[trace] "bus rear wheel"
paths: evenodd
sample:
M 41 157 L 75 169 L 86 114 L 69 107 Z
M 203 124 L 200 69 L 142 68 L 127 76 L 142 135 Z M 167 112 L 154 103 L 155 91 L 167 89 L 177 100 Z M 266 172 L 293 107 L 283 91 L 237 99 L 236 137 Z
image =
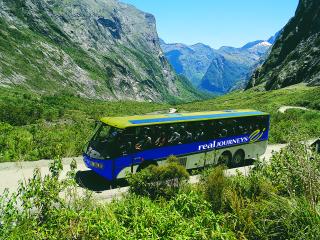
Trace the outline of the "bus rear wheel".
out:
M 231 152 L 227 151 L 226 151 L 224 152 L 220 155 L 220 156 L 218 160 L 218 164 L 220 165 L 224 165 L 228 167 L 229 167 L 232 159 L 232 155 Z
M 245 155 L 244 151 L 240 149 L 241 150 L 237 150 L 234 155 L 233 157 L 232 166 L 233 167 L 239 167 L 245 165 Z

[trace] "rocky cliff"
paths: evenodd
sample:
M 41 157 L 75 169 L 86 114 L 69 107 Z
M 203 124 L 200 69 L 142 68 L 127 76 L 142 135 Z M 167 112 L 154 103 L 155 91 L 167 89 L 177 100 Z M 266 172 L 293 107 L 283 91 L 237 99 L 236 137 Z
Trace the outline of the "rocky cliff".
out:
M 156 22 L 153 15 L 140 11 L 132 6 L 121 3 L 115 0 L 25 0 L 0 0 L 0 86 L 9 87 L 18 87 L 42 93 L 49 93 L 63 91 L 68 91 L 84 97 L 106 99 L 127 99 L 161 101 L 168 99 L 188 97 L 193 98 L 197 97 L 194 92 L 182 88 L 185 84 L 172 70 L 161 50 L 156 29 Z
M 303 82 L 313 86 L 320 85 L 320 4 L 318 0 L 300 0 L 295 15 L 284 28 L 278 39 L 275 43 L 269 56 L 263 65 L 256 71 L 251 79 L 247 88 L 250 88 L 259 85 L 263 86 L 266 90 L 282 88 L 291 85 Z

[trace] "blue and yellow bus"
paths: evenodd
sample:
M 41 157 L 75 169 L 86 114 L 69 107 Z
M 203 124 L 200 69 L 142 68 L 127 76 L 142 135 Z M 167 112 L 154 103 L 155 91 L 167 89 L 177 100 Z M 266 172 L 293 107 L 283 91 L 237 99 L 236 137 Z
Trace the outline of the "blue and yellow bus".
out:
M 270 114 L 250 109 L 244 110 L 234 110 L 182 113 L 117 117 L 105 117 L 100 120 L 91 139 L 86 146 L 83 155 L 86 166 L 107 179 L 112 180 L 125 177 L 128 172 L 134 173 L 143 169 L 151 164 L 158 165 L 164 164 L 169 155 L 175 155 L 186 169 L 196 169 L 211 165 L 222 164 L 232 167 L 238 167 L 246 164 L 247 159 L 255 159 L 266 152 L 269 128 Z

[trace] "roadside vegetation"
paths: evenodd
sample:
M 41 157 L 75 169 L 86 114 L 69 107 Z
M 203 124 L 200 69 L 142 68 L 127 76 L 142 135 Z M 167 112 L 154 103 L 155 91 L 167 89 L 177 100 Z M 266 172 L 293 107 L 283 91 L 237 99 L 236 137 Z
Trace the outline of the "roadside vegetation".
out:
M 0 162 L 15 161 L 30 161 L 42 159 L 51 159 L 56 156 L 71 157 L 80 155 L 84 146 L 94 127 L 94 121 L 103 116 L 115 116 L 141 114 L 162 110 L 166 110 L 173 106 L 180 111 L 198 111 L 245 108 L 252 108 L 271 113 L 271 120 L 270 143 L 284 143 L 288 142 L 288 136 L 298 134 L 307 138 L 319 137 L 320 127 L 320 87 L 311 88 L 300 86 L 268 92 L 261 92 L 252 90 L 244 92 L 236 92 L 209 100 L 179 105 L 174 105 L 154 103 L 122 101 L 112 102 L 84 99 L 66 92 L 50 96 L 27 93 L 22 90 L 16 90 L 1 88 L 0 103 Z M 284 113 L 278 112 L 279 107 L 285 105 L 308 107 L 308 111 L 293 109 L 288 110 Z
M 43 96 L 13 90 L 1 89 L 0 100 L 0 162 L 15 161 L 30 161 L 42 159 L 51 159 L 56 156 L 67 157 L 79 156 L 88 138 L 92 133 L 94 126 L 96 120 L 103 116 L 133 115 L 146 113 L 169 108 L 169 105 L 143 102 L 132 102 L 128 101 L 108 102 L 85 99 L 72 95 L 67 92 L 59 95 Z
M 276 154 L 268 165 L 258 161 L 253 171 L 246 177 L 240 174 L 232 177 L 226 177 L 222 166 L 208 169 L 202 172 L 201 181 L 194 185 L 187 184 L 188 174 L 173 156 L 167 165 L 159 167 L 151 166 L 132 176 L 129 176 L 130 190 L 122 199 L 107 203 L 97 202 L 88 191 L 80 196 L 77 192 L 74 179 L 76 167 L 73 163 L 67 178 L 62 180 L 59 175 L 62 168 L 61 160 L 57 159 L 50 166 L 50 174 L 42 177 L 36 169 L 33 178 L 26 182 L 22 182 L 16 194 L 6 192 L 0 196 L 0 239 L 7 239 L 194 239 L 317 239 L 320 234 L 320 156 L 293 138 L 287 148 Z

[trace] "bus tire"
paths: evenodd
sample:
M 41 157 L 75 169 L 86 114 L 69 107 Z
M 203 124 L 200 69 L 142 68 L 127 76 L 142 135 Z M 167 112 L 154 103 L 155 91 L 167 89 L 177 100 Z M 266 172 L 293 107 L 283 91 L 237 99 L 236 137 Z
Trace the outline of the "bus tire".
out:
M 145 161 L 141 163 L 137 169 L 136 173 L 137 172 L 143 171 L 142 170 L 147 168 L 148 167 L 152 165 L 157 166 L 159 165 L 155 162 L 153 161 Z
M 220 156 L 218 160 L 218 164 L 220 165 L 224 165 L 228 167 L 229 167 L 232 160 L 232 155 L 230 151 L 227 151 L 223 152 Z
M 232 162 L 232 167 L 239 167 L 244 165 L 245 163 L 245 154 L 243 150 L 241 149 L 240 149 L 236 151 L 233 157 Z

